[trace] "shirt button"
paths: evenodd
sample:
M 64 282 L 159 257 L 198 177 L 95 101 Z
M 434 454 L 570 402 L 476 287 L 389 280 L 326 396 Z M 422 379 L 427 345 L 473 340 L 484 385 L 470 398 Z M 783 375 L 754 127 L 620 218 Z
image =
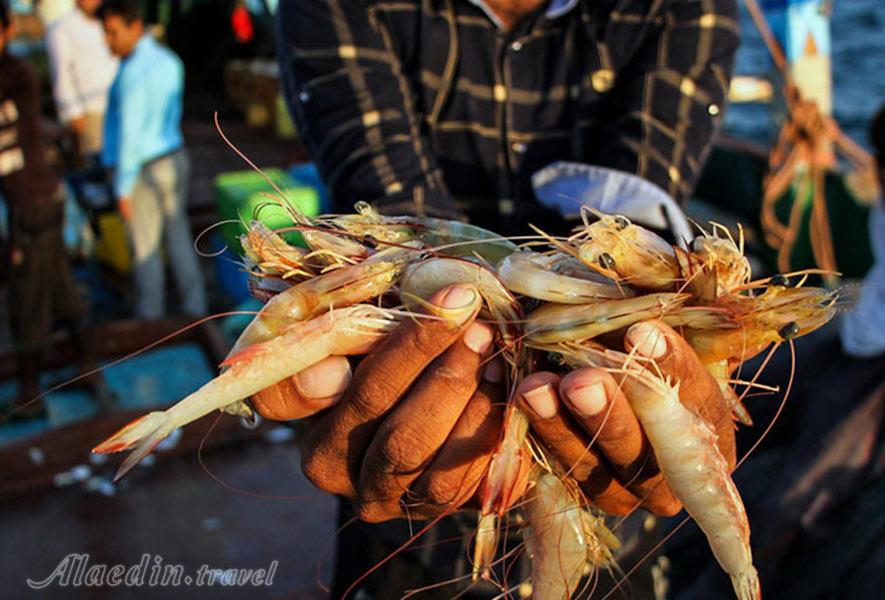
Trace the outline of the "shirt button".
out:
M 302 90 L 298 96 L 299 100 L 303 103 L 307 103 L 311 101 L 313 96 L 309 90 Z
M 525 153 L 527 149 L 527 145 L 523 143 L 519 142 L 512 142 L 511 147 L 512 151 L 516 154 L 521 155 Z
M 714 104 L 710 104 L 708 107 L 708 112 L 711 116 L 715 116 L 719 114 L 720 112 L 718 105 Z
M 594 89 L 598 92 L 603 93 L 609 91 L 614 85 L 614 81 L 615 75 L 613 71 L 609 69 L 601 69 L 591 74 L 591 82 Z
M 510 46 L 511 50 L 514 52 L 519 52 L 522 48 L 523 47 L 522 43 L 518 41 L 514 41 Z

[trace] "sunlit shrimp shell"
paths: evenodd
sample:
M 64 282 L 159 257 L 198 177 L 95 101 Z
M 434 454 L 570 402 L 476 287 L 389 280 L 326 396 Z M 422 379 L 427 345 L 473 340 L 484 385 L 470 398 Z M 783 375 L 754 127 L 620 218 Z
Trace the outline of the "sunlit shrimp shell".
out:
M 581 506 L 558 477 L 550 473 L 543 473 L 538 479 L 525 504 L 526 524 L 522 530 L 528 554 L 532 560 L 532 597 L 547 600 L 569 600 L 576 591 L 588 564 L 588 544 L 584 529 L 584 520 Z
M 716 273 L 718 282 L 718 295 L 729 293 L 746 284 L 750 281 L 752 273 L 750 263 L 744 253 L 743 229 L 739 226 L 739 238 L 736 242 L 727 228 L 715 223 L 711 223 L 713 233 L 696 237 L 692 244 L 692 253 L 702 261 L 705 269 Z M 724 237 L 719 236 L 718 232 L 724 232 Z
M 703 302 L 712 303 L 720 296 L 734 292 L 747 284 L 751 278 L 751 266 L 743 251 L 743 230 L 740 228 L 739 241 L 735 241 L 726 227 L 711 222 L 712 232 L 701 229 L 701 234 L 692 241 L 690 253 L 677 249 L 676 254 L 680 267 L 685 289 Z M 720 236 L 719 232 L 724 232 L 724 236 Z
M 492 265 L 496 264 L 503 258 L 516 250 L 515 244 L 498 234 L 465 222 L 432 218 L 420 218 L 417 222 L 423 227 L 419 234 L 419 238 L 435 251 L 448 256 L 473 258 L 478 257 Z
M 249 226 L 248 232 L 240 237 L 241 246 L 247 259 L 253 263 L 259 269 L 261 273 L 286 279 L 297 279 L 313 277 L 315 273 L 307 263 L 306 258 L 309 250 L 289 244 L 280 236 L 260 221 L 252 221 Z
M 598 221 L 585 227 L 577 239 L 578 244 L 576 256 L 587 266 L 602 274 L 635 287 L 652 290 L 668 291 L 674 289 L 680 279 L 680 269 L 673 246 L 656 234 L 631 222 L 625 217 L 617 215 L 601 215 Z
M 614 564 L 612 551 L 620 546 L 617 538 L 606 528 L 602 519 L 593 515 L 581 505 L 581 496 L 571 480 L 558 477 L 552 473 L 546 472 L 539 476 L 525 503 L 526 524 L 522 530 L 528 554 L 532 560 L 532 594 L 535 599 L 569 600 L 576 591 L 581 579 L 597 568 L 611 568 Z
M 309 321 L 294 322 L 276 337 L 263 343 L 255 344 L 228 358 L 223 365 L 226 369 L 219 375 L 167 410 L 152 412 L 134 421 L 94 448 L 95 453 L 110 453 L 132 449 L 132 454 L 124 461 L 115 478 L 121 477 L 173 431 L 213 411 L 236 403 L 330 356 L 332 352 L 339 354 L 352 354 L 365 353 L 395 327 L 395 315 L 383 309 L 369 305 L 358 305 L 330 312 Z
M 505 238 L 491 231 L 460 221 L 426 217 L 380 215 L 369 203 L 357 202 L 355 208 L 358 214 L 332 215 L 317 218 L 318 222 L 327 225 L 330 229 L 345 232 L 352 239 L 359 239 L 379 246 L 400 244 L 412 240 L 420 240 L 430 249 L 445 256 L 462 257 L 479 257 L 493 264 L 515 250 L 516 246 Z
M 586 305 L 545 304 L 526 316 L 526 342 L 530 345 L 534 343 L 547 343 L 565 341 L 579 341 L 594 338 L 605 333 L 618 330 L 647 319 L 661 318 L 673 313 L 678 313 L 683 304 L 691 297 L 687 294 L 667 293 L 657 293 L 632 298 L 616 300 L 602 300 Z
M 779 286 L 769 286 L 764 293 L 755 296 L 745 295 L 728 295 L 720 297 L 710 311 L 725 311 L 729 318 L 711 327 L 705 327 L 700 319 L 690 322 L 681 332 L 704 363 L 714 363 L 726 359 L 731 364 L 737 364 L 759 353 L 772 343 L 801 337 L 821 327 L 831 320 L 835 314 L 839 292 L 813 287 L 791 288 Z M 699 316 L 705 313 L 704 306 L 691 309 Z
M 250 323 L 235 344 L 231 352 L 236 352 L 251 344 L 268 340 L 279 334 L 287 325 L 310 318 L 331 308 L 339 308 L 366 301 L 384 294 L 395 285 L 407 264 L 420 258 L 419 243 L 413 242 L 414 247 L 392 248 L 378 252 L 360 263 L 339 268 L 302 282 L 274 296 Z
M 392 244 L 399 244 L 416 239 L 418 232 L 423 228 L 414 217 L 381 215 L 368 203 L 360 201 L 354 204 L 355 214 L 333 215 L 321 217 L 317 220 L 349 233 L 352 239 L 364 238 L 371 242 L 386 242 Z
M 498 263 L 496 270 L 501 281 L 510 291 L 540 300 L 565 304 L 583 304 L 596 299 L 632 297 L 634 293 L 627 287 L 616 283 L 588 269 L 572 257 L 562 253 L 547 255 L 529 251 L 519 251 L 508 255 Z
M 758 600 L 761 596 L 759 580 L 752 558 L 749 524 L 742 500 L 731 477 L 729 464 L 716 445 L 717 435 L 713 426 L 684 405 L 679 398 L 678 384 L 672 384 L 656 375 L 652 361 L 639 361 L 637 357 L 610 350 L 603 351 L 575 344 L 560 344 L 560 352 L 568 364 L 578 367 L 587 366 L 601 367 L 617 372 L 626 396 L 649 440 L 659 467 L 670 488 L 705 534 L 714 555 L 722 568 L 730 576 L 738 600 Z

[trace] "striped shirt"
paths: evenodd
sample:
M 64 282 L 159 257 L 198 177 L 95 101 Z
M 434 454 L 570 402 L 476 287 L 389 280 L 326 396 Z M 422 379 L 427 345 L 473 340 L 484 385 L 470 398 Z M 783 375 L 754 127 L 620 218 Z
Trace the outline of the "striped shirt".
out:
M 554 161 L 580 162 L 632 173 L 652 182 L 681 203 L 690 195 L 721 119 L 740 31 L 735 0 L 554 0 L 507 33 L 480 0 L 282 0 L 279 12 L 281 70 L 286 97 L 303 139 L 331 191 L 336 208 L 346 211 L 355 200 L 368 200 L 390 213 L 463 214 L 482 223 L 496 223 L 498 230 L 523 229 L 526 220 L 545 222 L 553 218 L 536 202 L 530 176 Z

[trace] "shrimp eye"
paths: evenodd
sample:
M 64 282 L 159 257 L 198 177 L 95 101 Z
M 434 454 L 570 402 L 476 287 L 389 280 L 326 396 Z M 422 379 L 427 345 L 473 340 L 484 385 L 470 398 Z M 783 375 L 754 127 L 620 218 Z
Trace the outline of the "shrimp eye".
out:
M 565 366 L 565 360 L 562 354 L 553 352 L 549 352 L 547 355 L 547 358 L 550 363 L 556 366 Z
M 616 229 L 621 230 L 625 229 L 631 224 L 629 220 L 625 217 L 619 215 L 614 217 L 613 221 Z
M 776 274 L 770 278 L 769 283 L 770 286 L 774 286 L 789 287 L 791 283 L 789 278 L 782 274 Z
M 378 240 L 373 236 L 368 234 L 363 236 L 362 241 L 366 246 L 373 249 L 377 248 L 378 244 Z
M 606 253 L 602 253 L 599 257 L 598 262 L 602 267 L 610 270 L 614 269 L 615 265 L 615 260 L 610 254 Z
M 800 328 L 797 322 L 791 321 L 782 327 L 778 332 L 781 338 L 785 340 L 791 340 L 797 337 L 800 331 Z

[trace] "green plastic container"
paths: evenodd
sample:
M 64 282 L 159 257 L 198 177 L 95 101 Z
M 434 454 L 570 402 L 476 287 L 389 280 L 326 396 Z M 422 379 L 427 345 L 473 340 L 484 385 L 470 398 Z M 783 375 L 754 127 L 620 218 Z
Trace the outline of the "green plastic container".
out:
M 296 207 L 307 216 L 316 216 L 320 210 L 320 196 L 317 189 L 307 186 L 299 186 L 285 170 L 275 168 L 264 170 L 264 176 L 253 171 L 245 171 L 225 173 L 216 177 L 215 184 L 219 217 L 225 221 L 234 220 L 238 223 L 226 223 L 220 227 L 222 237 L 227 245 L 238 254 L 242 254 L 239 236 L 246 232 L 245 226 L 253 220 L 259 220 L 274 230 L 294 225 L 293 221 L 287 212 L 278 202 L 282 200 Z M 295 233 L 283 236 L 290 244 L 301 244 L 301 236 Z M 269 178 L 283 194 L 283 198 L 264 177 Z

